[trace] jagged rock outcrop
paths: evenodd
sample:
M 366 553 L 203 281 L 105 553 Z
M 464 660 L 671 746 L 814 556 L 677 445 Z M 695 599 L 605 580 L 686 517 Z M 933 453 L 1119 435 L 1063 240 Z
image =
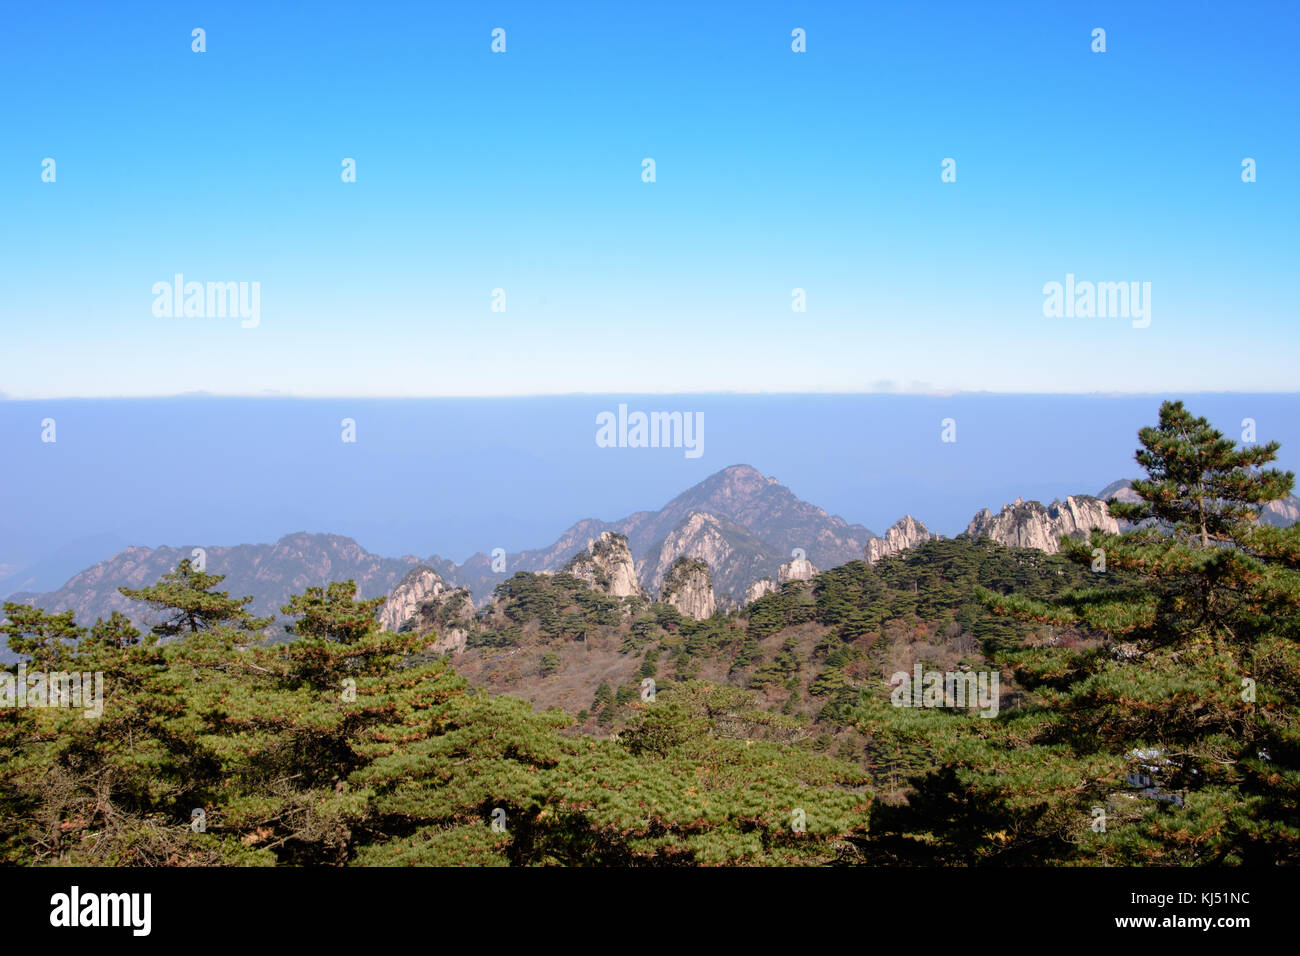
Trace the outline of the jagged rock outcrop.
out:
M 484 605 L 496 586 L 517 571 L 560 570 L 570 555 L 604 530 L 624 534 L 640 571 L 641 585 L 651 593 L 658 592 L 664 570 L 682 553 L 709 561 L 717 592 L 740 596 L 750 583 L 765 577 L 775 578 L 781 560 L 800 547 L 821 568 L 831 568 L 859 558 L 873 533 L 863 526 L 849 523 L 799 498 L 777 480 L 748 465 L 734 465 L 717 472 L 681 494 L 656 511 L 639 511 L 613 522 L 585 519 L 568 528 L 556 542 L 545 547 L 506 554 L 496 571 L 490 554 L 475 554 L 451 571 L 436 565 L 447 579 L 470 588 Z M 679 529 L 696 513 L 711 515 L 717 522 L 734 554 L 729 562 L 716 561 L 701 548 L 681 550 Z
M 415 615 L 417 608 L 426 601 L 440 597 L 451 589 L 437 572 L 426 565 L 420 565 L 408 572 L 391 591 L 380 611 L 378 618 L 381 630 L 395 632 Z
M 932 533 L 921 523 L 908 514 L 888 529 L 884 536 L 868 541 L 865 551 L 865 559 L 868 564 L 873 564 L 883 558 L 915 547 L 938 536 Z
M 438 573 L 428 566 L 422 565 L 407 573 L 394 589 L 381 609 L 379 620 L 382 631 L 414 631 L 420 634 L 436 634 L 436 638 L 428 649 L 436 653 L 459 653 L 464 650 L 475 611 L 472 597 L 467 589 L 449 586 Z
M 778 583 L 783 584 L 787 582 L 796 580 L 803 581 L 810 580 L 818 573 L 818 569 L 806 558 L 794 558 L 789 562 L 782 564 L 778 572 Z
M 1106 502 L 1088 495 L 1067 496 L 1064 502 L 1054 501 L 1047 507 L 1036 501 L 1026 502 L 1018 497 L 1013 504 L 1004 506 L 999 514 L 994 515 L 986 508 L 973 518 L 965 533 L 973 538 L 987 537 L 1006 546 L 1037 549 L 1048 553 L 1058 553 L 1061 536 L 1086 534 L 1093 528 L 1112 533 L 1119 533 L 1119 523 L 1110 515 Z
M 437 637 L 432 644 L 428 646 L 427 650 L 435 654 L 449 653 L 454 656 L 462 653 L 467 646 L 468 630 L 460 627 L 448 627 L 439 632 Z
M 628 533 L 635 552 L 641 554 L 693 512 L 706 513 L 733 523 L 764 542 L 774 559 L 789 555 L 799 547 L 821 567 L 834 567 L 856 558 L 872 535 L 871 531 L 859 525 L 852 525 L 797 497 L 774 477 L 764 475 L 750 465 L 733 465 L 716 473 L 670 502 L 659 513 L 652 513 Z M 724 569 L 710 562 L 711 569 L 720 579 Z
M 1097 497 L 1106 502 L 1116 501 L 1130 504 L 1141 503 L 1143 499 L 1133 490 L 1129 480 L 1118 480 L 1108 485 L 1100 491 Z M 1117 526 L 1122 533 L 1133 527 L 1133 523 L 1127 520 L 1117 518 Z M 1142 524 L 1159 524 L 1149 519 Z
M 761 577 L 769 577 L 777 570 L 778 560 L 771 547 L 747 529 L 726 518 L 706 512 L 692 512 L 647 553 L 640 569 L 640 578 L 646 590 L 652 593 L 662 588 L 664 577 L 670 566 L 682 556 L 705 561 L 711 570 L 719 569 L 714 584 L 718 590 L 738 594 L 751 582 Z
M 782 585 L 790 581 L 804 581 L 811 580 L 819 573 L 819 569 L 807 558 L 794 558 L 779 567 L 776 579 L 766 577 L 753 581 L 746 586 L 743 604 L 747 605 L 770 593 L 781 591 Z
M 713 615 L 717 606 L 709 566 L 703 560 L 681 557 L 674 562 L 665 575 L 660 600 L 674 607 L 682 614 L 695 620 L 703 620 Z
M 587 550 L 575 555 L 563 569 L 592 588 L 618 598 L 627 597 L 647 597 L 638 580 L 634 561 L 626 537 L 616 532 L 602 531 L 598 538 L 588 540 Z

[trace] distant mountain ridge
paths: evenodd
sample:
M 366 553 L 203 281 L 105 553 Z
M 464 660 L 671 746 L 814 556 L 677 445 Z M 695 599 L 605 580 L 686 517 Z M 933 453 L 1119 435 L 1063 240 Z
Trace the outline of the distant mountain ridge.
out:
M 747 465 L 735 465 L 719 471 L 671 500 L 659 511 L 638 511 L 612 523 L 588 518 L 574 524 L 549 546 L 495 557 L 478 553 L 459 565 L 444 558 L 388 557 L 372 554 L 351 538 L 329 534 L 294 533 L 273 543 L 206 547 L 206 570 L 227 576 L 220 588 L 237 597 L 252 595 L 251 612 L 259 616 L 276 616 L 292 594 L 336 580 L 355 579 L 362 598 L 390 596 L 407 574 L 420 565 L 432 570 L 447 588 L 470 590 L 474 605 L 485 606 L 497 585 L 519 571 L 556 573 L 611 534 L 623 536 L 633 564 L 619 575 L 634 575 L 637 586 L 652 598 L 660 597 L 668 570 L 680 559 L 705 562 L 719 608 L 736 607 L 794 577 L 811 576 L 815 568 L 829 569 L 857 560 L 875 562 L 936 537 L 909 515 L 882 537 L 800 499 L 776 480 Z M 192 546 L 151 548 L 131 546 L 73 576 L 59 589 L 43 593 L 20 592 L 9 599 L 55 611 L 71 609 L 83 625 L 120 610 L 143 628 L 153 625 L 149 610 L 117 593 L 120 586 L 136 588 L 152 584 L 193 552 Z M 1060 534 L 1082 534 L 1091 526 L 1116 529 L 1105 508 L 1105 498 L 1133 495 L 1125 481 L 1110 484 L 1099 496 L 1077 495 L 1046 505 L 1018 500 L 995 515 L 986 509 L 975 516 L 965 534 L 974 537 L 987 536 L 1001 544 L 1055 551 Z M 1300 517 L 1300 499 L 1293 497 L 1268 505 L 1263 520 L 1286 525 Z M 403 594 L 403 606 L 394 605 L 387 626 L 395 630 L 424 597 Z M 619 587 L 633 589 L 631 578 Z
M 459 565 L 438 556 L 390 558 L 369 553 L 353 539 L 337 535 L 296 533 L 271 544 L 206 547 L 207 571 L 228 576 L 220 587 L 235 596 L 253 595 L 250 611 L 260 616 L 276 615 L 289 596 L 310 586 L 350 577 L 357 581 L 362 597 L 389 595 L 408 572 L 421 564 L 433 569 L 448 586 L 469 589 L 479 607 L 488 602 L 496 586 L 518 571 L 559 571 L 606 531 L 623 535 L 633 556 L 638 581 L 645 590 L 657 596 L 667 570 L 680 556 L 707 561 L 717 593 L 738 599 L 756 579 L 776 577 L 782 564 L 803 555 L 820 567 L 832 567 L 861 558 L 874 533 L 798 498 L 780 483 L 746 464 L 721 470 L 671 500 L 659 511 L 638 511 L 612 523 L 588 518 L 574 524 L 549 546 L 495 557 L 479 553 Z M 118 609 L 141 626 L 150 626 L 149 611 L 119 595 L 118 586 L 138 587 L 153 583 L 191 554 L 192 546 L 151 548 L 132 546 L 72 577 L 61 589 L 44 593 L 20 592 L 9 599 L 58 611 L 71 608 L 79 621 L 89 623 Z
M 642 586 L 656 594 L 666 570 L 679 556 L 697 558 L 709 562 L 717 591 L 740 596 L 754 579 L 775 576 L 781 564 L 790 560 L 797 548 L 819 567 L 832 567 L 861 558 L 868 542 L 877 536 L 864 526 L 849 523 L 801 499 L 774 479 L 743 463 L 725 468 L 672 499 L 659 511 L 639 511 L 611 523 L 587 518 L 568 529 L 550 546 L 505 555 L 504 570 L 494 572 L 492 557 L 481 553 L 472 556 L 448 575 L 448 580 L 469 588 L 481 605 L 497 584 L 516 571 L 558 570 L 570 558 L 606 530 L 624 535 L 635 559 Z M 730 557 L 726 562 L 714 562 L 724 553 Z
M 416 557 L 388 558 L 371 554 L 352 539 L 337 535 L 300 532 L 282 537 L 273 544 L 251 544 L 203 547 L 206 572 L 227 576 L 219 587 L 235 597 L 253 596 L 249 610 L 256 616 L 277 615 L 292 594 L 301 593 L 306 587 L 350 578 L 355 580 L 363 599 L 387 595 L 403 575 L 420 562 Z M 119 594 L 119 586 L 137 588 L 153 584 L 184 559 L 193 557 L 194 546 L 149 548 L 131 545 L 119 553 L 73 576 L 60 590 L 39 594 L 20 592 L 9 597 L 10 601 L 35 605 L 53 611 L 73 610 L 78 623 L 88 625 L 116 610 L 130 617 L 137 626 L 147 628 L 157 623 L 148 608 Z

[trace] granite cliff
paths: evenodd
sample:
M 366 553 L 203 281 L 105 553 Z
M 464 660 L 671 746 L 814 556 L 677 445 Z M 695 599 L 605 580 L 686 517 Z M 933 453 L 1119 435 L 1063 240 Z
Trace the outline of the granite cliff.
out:
M 882 558 L 917 546 L 938 536 L 929 532 L 927 528 L 909 514 L 889 528 L 883 537 L 868 541 L 865 553 L 865 560 L 872 565 Z
M 711 617 L 717 608 L 709 566 L 705 561 L 681 556 L 670 567 L 664 576 L 660 600 L 672 606 L 683 615 L 698 621 Z
M 985 537 L 1010 547 L 1030 548 L 1050 553 L 1059 552 L 1059 539 L 1064 536 L 1084 536 L 1093 528 L 1118 534 L 1119 524 L 1110 514 L 1106 502 L 1088 495 L 1067 496 L 1064 502 L 1055 501 L 1046 506 L 1036 501 L 1028 501 L 1018 498 L 995 515 L 985 508 L 972 519 L 965 533 L 975 539 Z

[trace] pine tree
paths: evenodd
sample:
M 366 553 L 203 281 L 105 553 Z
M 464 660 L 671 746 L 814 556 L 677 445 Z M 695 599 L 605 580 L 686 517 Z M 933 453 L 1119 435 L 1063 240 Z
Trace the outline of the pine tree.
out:
M 69 610 L 55 615 L 38 608 L 6 601 L 4 605 L 5 620 L 0 623 L 0 634 L 6 634 L 9 648 L 17 654 L 28 657 L 35 670 L 55 671 L 68 661 L 85 630 L 76 625 L 73 612 Z
M 92 645 L 98 645 L 110 648 L 126 648 L 141 644 L 141 634 L 126 616 L 117 611 L 113 611 L 109 619 L 98 618 L 91 628 L 89 635 L 82 642 L 81 647 L 86 650 Z M 147 643 L 153 643 L 157 639 L 155 634 Z
M 1180 401 L 1163 403 L 1159 411 L 1159 425 L 1139 430 L 1140 449 L 1134 455 L 1149 477 L 1131 482 L 1132 488 L 1143 500 L 1135 503 L 1112 502 L 1111 515 L 1135 523 L 1148 519 L 1166 522 L 1180 539 L 1198 538 L 1202 549 L 1214 542 L 1236 542 L 1241 529 L 1255 520 L 1261 504 L 1287 496 L 1294 486 L 1294 473 L 1259 467 L 1274 461 L 1280 446 L 1276 441 L 1239 448 L 1202 417 L 1193 417 Z
M 1300 572 L 1300 528 L 1266 529 L 1255 526 L 1261 504 L 1291 492 L 1294 475 L 1262 467 L 1276 459 L 1276 442 L 1241 450 L 1177 402 L 1161 407 L 1159 427 L 1142 429 L 1137 457 L 1149 476 L 1132 483 L 1143 502 L 1111 505 L 1115 516 L 1151 523 L 1119 535 L 1093 531 L 1087 544 L 1062 539 L 1062 552 L 1071 560 L 1119 576 L 1126 586 L 1078 589 L 1053 602 L 984 594 L 992 609 L 1033 621 L 1072 625 L 1107 638 L 1106 644 L 1078 651 L 1042 648 L 1006 655 L 1018 678 L 1036 690 L 1038 704 L 1021 715 L 1017 735 L 1044 756 L 1037 775 L 1002 803 L 1004 831 L 1035 834 L 1111 862 L 1268 863 L 1300 860 L 1300 734 L 1294 718 L 1300 701 Z M 1083 825 L 1092 806 L 1109 813 L 1110 825 L 1099 833 Z M 1016 772 L 1008 770 L 998 793 L 1006 794 Z M 1131 780 L 1151 781 L 1135 795 Z M 972 774 L 981 774 L 976 762 L 962 761 Z
M 299 618 L 287 628 L 291 633 L 311 638 L 318 638 L 352 645 L 376 627 L 375 612 L 386 602 L 383 596 L 363 601 L 357 600 L 357 588 L 353 579 L 341 582 L 331 582 L 326 589 L 314 586 L 307 588 L 304 594 L 291 596 L 289 603 L 280 608 L 283 614 Z
M 1110 635 L 1167 647 L 1197 637 L 1247 644 L 1270 634 L 1299 637 L 1300 581 L 1292 559 L 1300 529 L 1268 529 L 1257 526 L 1262 504 L 1288 495 L 1294 487 L 1295 474 L 1262 467 L 1277 459 L 1278 442 L 1238 449 L 1203 418 L 1193 417 L 1180 402 L 1166 402 L 1161 406 L 1159 427 L 1141 429 L 1136 457 L 1149 476 L 1131 483 L 1141 502 L 1110 504 L 1114 517 L 1147 524 L 1123 535 L 1094 532 L 1087 543 L 1062 540 L 1062 553 L 1085 567 L 1102 555 L 1107 572 L 1124 574 L 1141 583 L 1128 593 L 1081 592 L 1069 604 L 1069 616 Z
M 129 599 L 146 603 L 152 608 L 164 612 L 165 620 L 151 629 L 161 638 L 209 630 L 220 625 L 230 626 L 242 632 L 260 631 L 270 625 L 272 618 L 255 618 L 245 609 L 254 597 L 230 598 L 228 593 L 213 590 L 226 576 L 209 574 L 195 569 L 188 558 L 182 560 L 175 570 L 166 574 L 157 584 L 140 589 L 119 588 L 119 592 Z
M 913 742 L 924 745 L 924 766 L 900 767 L 909 779 L 905 802 L 881 803 L 873 817 L 867 858 L 874 863 L 970 864 L 975 863 L 1222 864 L 1300 863 L 1300 528 L 1260 528 L 1254 518 L 1263 502 L 1291 491 L 1293 475 L 1264 468 L 1276 458 L 1276 443 L 1241 450 L 1175 402 L 1161 408 L 1160 426 L 1141 430 L 1137 457 L 1148 477 L 1132 483 L 1143 502 L 1111 507 L 1116 516 L 1144 523 L 1119 535 L 1093 531 L 1087 542 L 1061 539 L 1062 556 L 1076 565 L 1063 592 L 1046 585 L 1057 574 L 1005 575 L 973 588 L 989 610 L 1023 622 L 1070 629 L 1071 644 L 1055 644 L 980 627 L 991 662 L 1025 692 L 1019 703 L 990 720 L 885 705 L 869 695 L 854 717 L 881 749 L 885 768 Z M 891 558 L 878 571 L 892 574 Z
M 713 707 L 781 727 L 780 718 L 755 713 L 735 689 L 673 688 L 652 706 L 638 708 L 626 743 L 558 733 L 573 722 L 558 710 L 535 713 L 526 701 L 472 692 L 445 661 L 412 656 L 419 635 L 369 632 L 349 645 L 316 636 L 235 651 L 240 632 L 221 624 L 176 642 L 131 643 L 129 629 L 101 621 L 101 640 L 85 641 L 78 652 L 81 667 L 104 671 L 109 692 L 99 721 L 57 709 L 9 710 L 0 721 L 6 771 L 0 778 L 0 862 L 79 865 L 575 865 L 822 864 L 834 861 L 840 840 L 861 838 L 870 798 L 860 769 L 803 749 L 716 736 L 708 715 Z M 350 688 L 304 680 L 301 664 L 322 654 L 349 670 Z M 498 810 L 504 812 L 505 831 L 488 826 Z M 791 827 L 794 810 L 807 830 Z

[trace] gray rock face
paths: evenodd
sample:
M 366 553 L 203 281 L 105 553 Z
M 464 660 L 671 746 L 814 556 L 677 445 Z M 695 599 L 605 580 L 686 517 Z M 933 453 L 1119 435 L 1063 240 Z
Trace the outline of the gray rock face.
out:
M 1106 502 L 1088 495 L 1068 496 L 1064 502 L 1054 501 L 1047 507 L 1036 501 L 1026 502 L 1019 498 L 995 516 L 986 508 L 976 515 L 969 524 L 965 533 L 973 538 L 987 537 L 1005 546 L 1037 549 L 1049 553 L 1059 553 L 1059 538 L 1069 535 L 1085 535 L 1093 528 L 1112 533 L 1119 533 L 1119 524 L 1109 513 Z
M 789 562 L 782 564 L 778 572 L 778 582 L 782 584 L 795 580 L 803 581 L 810 580 L 818 573 L 818 569 L 806 558 L 794 558 Z
M 1300 521 L 1300 498 L 1294 495 L 1289 495 L 1288 497 L 1267 503 L 1262 510 L 1259 521 L 1262 524 L 1272 525 L 1278 527 L 1287 527 Z
M 764 578 L 750 584 L 746 590 L 744 602 L 746 605 L 755 601 L 767 594 L 776 592 L 779 588 L 778 582 L 770 578 Z
M 450 587 L 437 572 L 427 566 L 421 565 L 407 573 L 389 596 L 381 610 L 379 620 L 381 629 L 389 631 L 414 630 L 418 633 L 436 633 L 437 637 L 430 649 L 437 653 L 458 653 L 465 648 L 468 635 L 468 624 L 474 617 L 474 604 L 467 589 Z
M 1118 501 L 1122 503 L 1140 503 L 1143 499 L 1131 488 L 1131 482 L 1127 480 L 1119 480 L 1108 485 L 1096 496 L 1105 501 Z
M 703 561 L 682 556 L 674 562 L 665 575 L 660 600 L 674 607 L 682 614 L 695 620 L 703 620 L 713 615 L 717 607 L 715 599 L 709 566 Z
M 570 527 L 551 546 L 507 554 L 502 571 L 492 571 L 492 557 L 480 552 L 459 566 L 435 564 L 447 579 L 472 589 L 480 604 L 489 602 L 493 589 L 512 573 L 523 571 L 561 570 L 566 560 L 604 530 L 626 535 L 630 550 L 638 564 L 642 587 L 653 593 L 660 588 L 663 573 L 676 557 L 686 554 L 709 561 L 718 591 L 740 596 L 753 581 L 776 576 L 781 561 L 799 547 L 821 568 L 834 567 L 859 558 L 873 533 L 862 525 L 850 524 L 799 498 L 773 478 L 748 465 L 731 465 L 681 494 L 656 511 L 640 511 L 613 522 L 586 519 Z M 732 554 L 730 562 L 720 562 L 685 543 L 681 528 L 697 513 L 711 515 Z
M 647 597 L 638 580 L 634 561 L 625 536 L 616 532 L 602 531 L 597 539 L 589 539 L 586 551 L 574 556 L 566 566 L 565 570 L 592 588 L 616 597 Z
M 391 591 L 380 611 L 379 620 L 381 630 L 395 632 L 414 615 L 420 604 L 445 592 L 448 588 L 441 576 L 431 568 L 422 564 L 408 572 Z
M 468 632 L 465 628 L 452 627 L 445 629 L 427 649 L 436 654 L 449 653 L 453 655 L 458 655 L 464 651 L 467 645 Z
M 746 587 L 743 604 L 747 605 L 770 593 L 774 593 L 780 590 L 782 585 L 790 581 L 810 581 L 819 573 L 819 569 L 806 558 L 792 558 L 792 560 L 781 565 L 775 580 L 769 577 L 753 581 Z
M 776 570 L 778 559 L 769 546 L 748 531 L 729 519 L 705 512 L 692 512 L 662 540 L 649 550 L 640 569 L 640 578 L 646 590 L 652 593 L 662 588 L 664 576 L 675 561 L 684 556 L 706 562 L 711 569 L 720 569 L 714 583 L 719 590 L 739 593 L 751 582 L 761 577 L 768 577 Z
M 1116 501 L 1127 504 L 1140 504 L 1143 499 L 1132 489 L 1130 480 L 1119 480 L 1108 485 L 1098 493 L 1098 497 L 1107 502 Z M 1117 519 L 1117 524 L 1121 532 L 1126 531 L 1133 527 L 1133 523 L 1127 520 Z M 1152 524 L 1149 519 L 1145 524 Z
M 865 559 L 868 564 L 874 564 L 882 558 L 912 548 L 938 537 L 909 514 L 889 528 L 883 537 L 875 538 L 868 542 L 865 551 Z

